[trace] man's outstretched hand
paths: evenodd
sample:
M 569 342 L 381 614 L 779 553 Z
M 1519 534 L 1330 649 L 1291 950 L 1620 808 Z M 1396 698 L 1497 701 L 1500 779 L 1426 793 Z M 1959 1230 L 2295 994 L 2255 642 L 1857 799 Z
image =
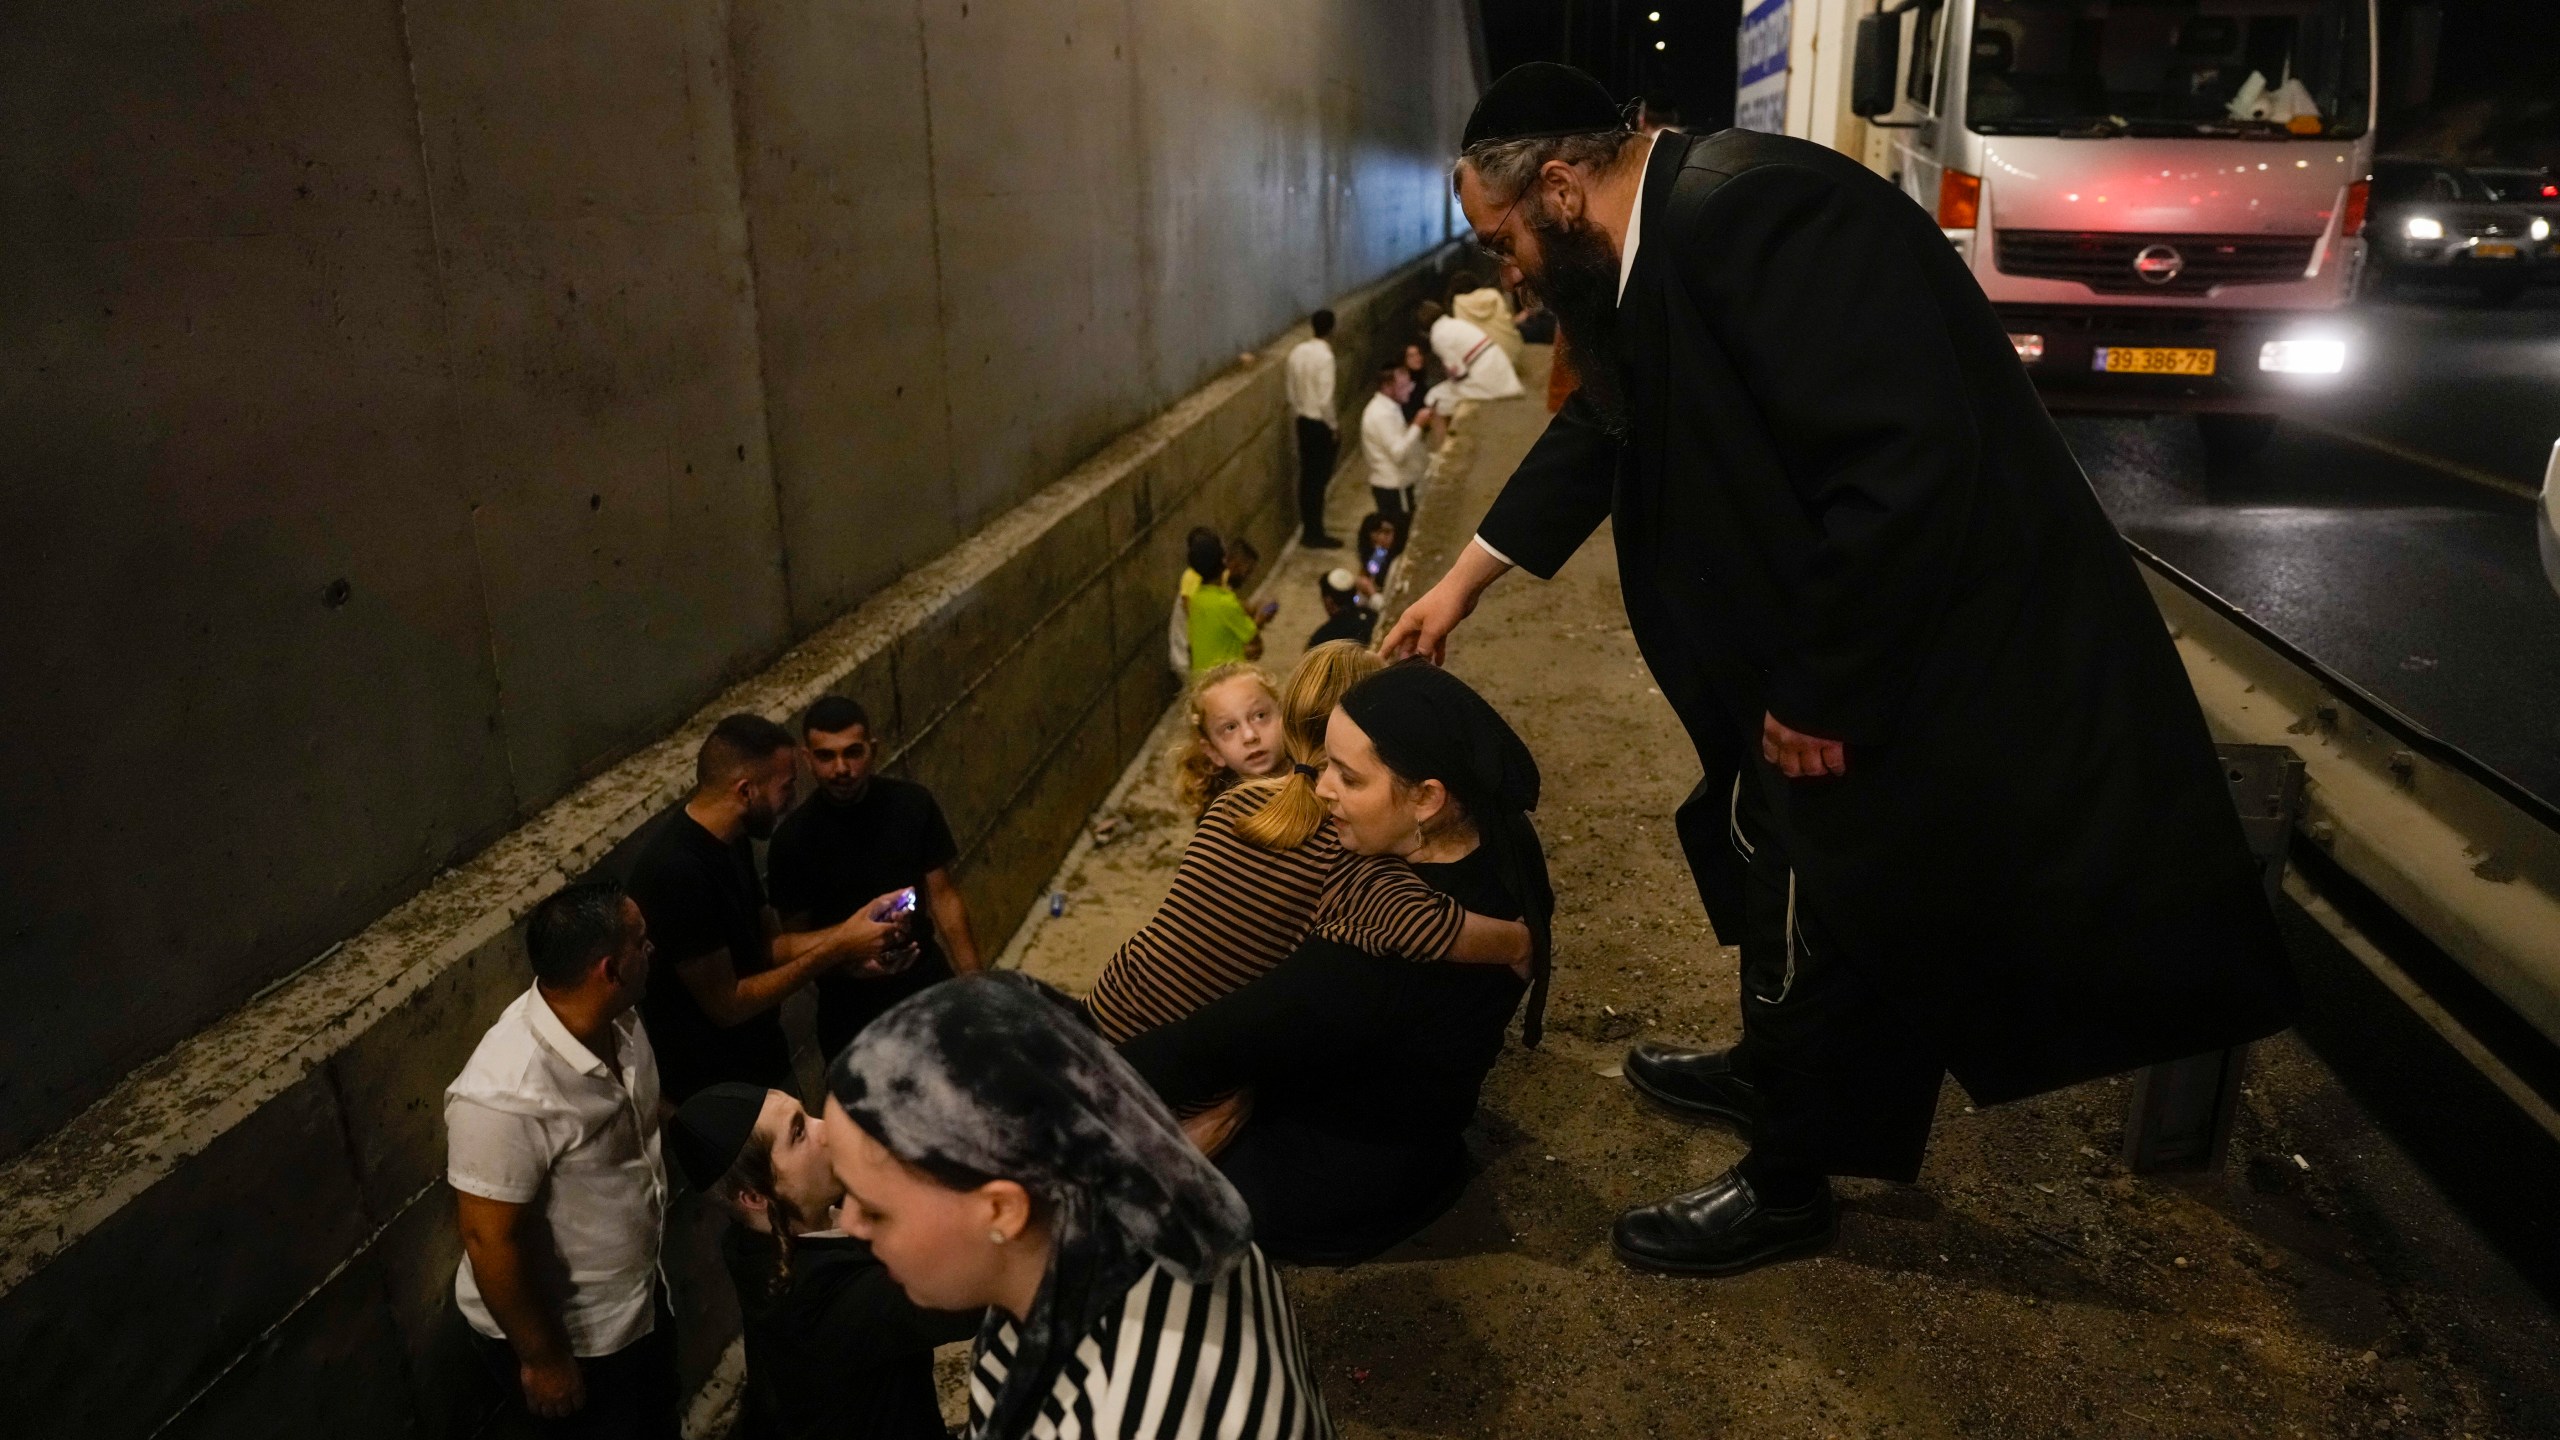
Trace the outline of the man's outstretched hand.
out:
M 1441 580 L 1404 610 L 1378 647 L 1389 662 L 1416 655 L 1436 665 L 1444 662 L 1447 638 L 1471 614 L 1485 589 L 1511 568 L 1507 562 L 1496 559 L 1479 544 L 1466 544 Z
M 1401 614 L 1379 647 L 1383 656 L 1391 662 L 1416 654 L 1436 665 L 1444 662 L 1447 637 L 1474 609 L 1476 596 L 1453 590 L 1446 578 L 1412 603 Z
M 1764 714 L 1762 757 L 1791 779 L 1846 774 L 1845 746 L 1842 742 L 1824 739 L 1793 730 L 1769 714 Z

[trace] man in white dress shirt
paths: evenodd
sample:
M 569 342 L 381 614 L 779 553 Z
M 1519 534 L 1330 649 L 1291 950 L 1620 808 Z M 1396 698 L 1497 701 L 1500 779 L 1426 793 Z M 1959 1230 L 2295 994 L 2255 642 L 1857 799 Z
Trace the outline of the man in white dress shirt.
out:
M 1284 368 L 1288 403 L 1293 413 L 1300 468 L 1299 500 L 1302 523 L 1301 543 L 1310 548 L 1339 548 L 1342 542 L 1324 531 L 1324 504 L 1337 452 L 1336 361 L 1328 339 L 1336 324 L 1333 311 L 1320 308 L 1311 318 L 1312 338 L 1297 345 L 1287 355 Z
M 1376 389 L 1363 412 L 1361 424 L 1362 445 L 1375 509 L 1380 513 L 1409 518 L 1412 510 L 1412 490 L 1428 464 L 1429 452 L 1424 438 L 1435 413 L 1427 406 L 1407 423 L 1402 408 L 1413 387 L 1412 376 L 1399 361 L 1380 368 Z
M 1509 357 L 1483 328 L 1447 313 L 1438 302 L 1424 301 L 1417 315 L 1428 331 L 1428 340 L 1447 377 L 1427 391 L 1428 406 L 1439 416 L 1448 418 L 1459 400 L 1487 401 L 1516 397 L 1525 392 Z
M 640 908 L 613 884 L 577 884 L 544 899 L 528 917 L 526 942 L 536 982 L 501 1013 L 445 1095 L 449 1183 L 455 1191 L 464 1256 L 454 1282 L 458 1304 L 498 1382 L 543 1435 L 676 1440 L 679 1397 L 672 1318 L 656 1282 L 668 1187 L 660 1146 L 660 1092 L 654 1055 L 635 1008 L 648 982 L 651 950 Z

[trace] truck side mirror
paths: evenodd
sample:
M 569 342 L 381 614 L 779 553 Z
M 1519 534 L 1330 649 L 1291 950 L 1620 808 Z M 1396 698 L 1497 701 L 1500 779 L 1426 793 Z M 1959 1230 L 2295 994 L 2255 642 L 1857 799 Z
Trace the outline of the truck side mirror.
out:
M 1871 13 L 1859 19 L 1855 35 L 1850 107 L 1853 114 L 1869 119 L 1888 114 L 1896 108 L 1896 93 L 1903 23 L 1901 13 Z

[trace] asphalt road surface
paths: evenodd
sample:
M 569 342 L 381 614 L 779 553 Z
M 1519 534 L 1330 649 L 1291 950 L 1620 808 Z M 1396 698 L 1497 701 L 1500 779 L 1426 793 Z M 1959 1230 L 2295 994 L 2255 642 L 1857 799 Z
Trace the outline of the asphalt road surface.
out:
M 2560 805 L 2560 601 L 2537 556 L 2530 498 L 2560 431 L 2560 292 L 2546 287 L 2513 307 L 2489 310 L 2455 292 L 2359 308 L 2362 362 L 2338 391 L 2306 404 L 2249 463 L 2210 465 L 2190 420 L 2065 417 L 2062 428 L 2122 531 L 2288 642 L 2523 789 Z

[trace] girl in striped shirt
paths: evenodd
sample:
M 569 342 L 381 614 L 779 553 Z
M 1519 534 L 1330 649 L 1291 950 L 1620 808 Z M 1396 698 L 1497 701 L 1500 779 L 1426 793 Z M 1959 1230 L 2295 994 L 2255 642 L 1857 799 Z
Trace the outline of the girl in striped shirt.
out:
M 1280 701 L 1291 771 L 1276 779 L 1241 784 L 1212 802 L 1184 853 L 1169 893 L 1155 915 L 1111 956 L 1085 1005 L 1096 1026 L 1114 1045 L 1173 1022 L 1268 971 L 1316 930 L 1364 950 L 1416 960 L 1525 965 L 1531 944 L 1525 925 L 1477 914 L 1426 885 L 1397 857 L 1347 857 L 1312 780 L 1325 764 L 1324 727 L 1343 693 L 1383 666 L 1377 655 L 1347 640 L 1310 649 L 1291 674 Z
M 1229 662 L 1206 671 L 1189 690 L 1188 711 L 1192 735 L 1177 753 L 1177 792 L 1182 805 L 1197 820 L 1214 801 L 1243 781 L 1285 774 L 1290 764 L 1282 733 L 1280 700 L 1269 674 L 1251 662 Z
M 829 1160 L 848 1192 L 839 1214 L 916 1304 L 939 1308 L 991 1307 L 977 1342 L 970 1384 L 970 1440 L 1094 1440 L 1139 1435 L 1169 1440 L 1330 1440 L 1334 1434 L 1278 1275 L 1253 1244 L 1245 1202 L 1186 1139 L 1167 1109 L 1056 992 L 1015 972 L 989 972 L 945 982 L 896 1005 L 866 1029 L 831 1066 L 825 1121 Z

